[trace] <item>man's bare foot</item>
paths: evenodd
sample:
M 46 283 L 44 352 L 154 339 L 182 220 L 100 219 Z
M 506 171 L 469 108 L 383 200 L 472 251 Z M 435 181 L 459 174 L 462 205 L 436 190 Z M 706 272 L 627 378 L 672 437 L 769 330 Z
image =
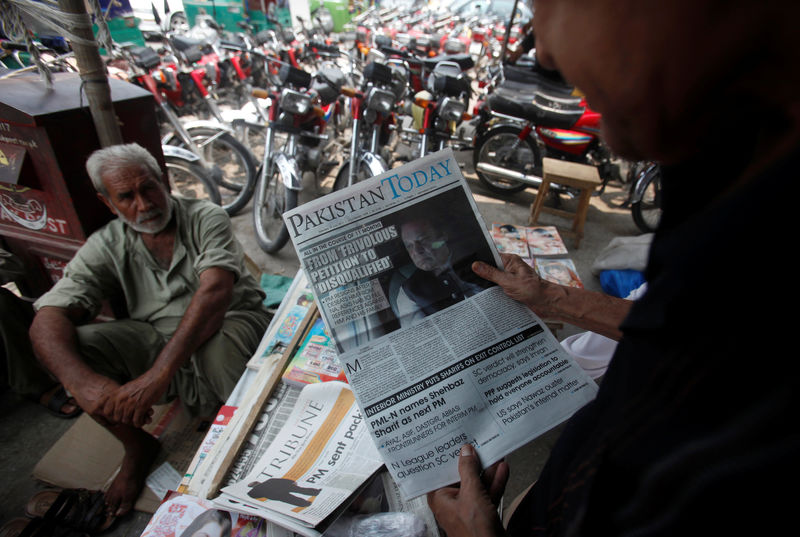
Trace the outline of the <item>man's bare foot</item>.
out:
M 112 482 L 105 494 L 106 505 L 109 513 L 115 516 L 121 516 L 129 512 L 133 507 L 144 485 L 151 466 L 160 450 L 160 443 L 154 437 L 142 430 L 126 426 L 118 426 L 114 432 L 116 436 L 122 440 L 125 447 L 125 455 L 119 472 Z

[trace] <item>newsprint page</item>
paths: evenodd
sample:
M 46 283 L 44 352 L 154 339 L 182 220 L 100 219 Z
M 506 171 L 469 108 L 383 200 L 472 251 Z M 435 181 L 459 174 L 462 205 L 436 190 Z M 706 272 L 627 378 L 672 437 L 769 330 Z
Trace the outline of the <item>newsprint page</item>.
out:
M 337 344 L 339 358 L 379 453 L 406 500 L 458 481 L 457 458 L 461 444 L 473 444 L 485 466 L 495 462 L 568 418 L 596 395 L 597 386 L 570 357 L 539 318 L 492 283 L 478 278 L 469 267 L 477 259 L 499 266 L 501 262 L 451 149 L 446 149 L 305 204 L 283 215 L 323 318 Z
M 301 390 L 291 413 L 284 426 L 244 479 L 236 480 L 224 487 L 214 503 L 223 509 L 260 516 L 303 535 L 318 535 L 317 531 L 307 531 L 319 526 L 380 469 L 382 461 L 363 425 L 364 419 L 349 386 L 344 382 L 332 381 L 308 385 Z

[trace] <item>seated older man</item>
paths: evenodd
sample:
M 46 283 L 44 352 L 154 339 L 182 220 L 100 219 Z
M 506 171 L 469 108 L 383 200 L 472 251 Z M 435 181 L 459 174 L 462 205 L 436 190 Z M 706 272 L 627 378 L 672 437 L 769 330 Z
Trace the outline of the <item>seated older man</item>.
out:
M 220 207 L 204 201 L 170 197 L 156 159 L 139 145 L 129 143 L 98 150 L 87 161 L 86 167 L 101 200 L 118 217 L 91 235 L 67 266 L 62 279 L 35 303 L 36 315 L 29 332 L 35 353 L 47 369 L 63 384 L 82 408 L 117 437 L 126 448 L 121 470 L 105 494 L 109 511 L 120 516 L 131 509 L 160 446 L 155 439 L 140 428 L 150 421 L 153 405 L 178 397 L 194 415 L 214 413 L 233 389 L 267 327 L 269 317 L 262 303 L 265 294 L 245 269 L 243 251 L 233 234 L 229 217 Z M 105 323 L 90 323 L 100 311 L 103 301 L 121 293 L 125 300 L 129 317 Z

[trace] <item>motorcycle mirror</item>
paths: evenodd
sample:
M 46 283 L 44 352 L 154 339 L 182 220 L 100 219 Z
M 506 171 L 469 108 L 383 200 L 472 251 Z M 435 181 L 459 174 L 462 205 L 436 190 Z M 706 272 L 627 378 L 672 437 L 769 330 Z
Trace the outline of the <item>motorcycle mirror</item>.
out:
M 161 23 L 161 19 L 155 6 L 154 3 L 151 3 L 152 12 L 155 20 L 156 24 L 160 25 Z

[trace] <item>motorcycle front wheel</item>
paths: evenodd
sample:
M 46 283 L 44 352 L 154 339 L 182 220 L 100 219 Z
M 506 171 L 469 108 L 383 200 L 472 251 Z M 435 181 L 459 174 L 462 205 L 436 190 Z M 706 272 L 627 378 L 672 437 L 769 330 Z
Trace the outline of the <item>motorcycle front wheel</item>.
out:
M 520 128 L 512 125 L 502 125 L 493 128 L 477 137 L 473 154 L 473 161 L 478 178 L 486 187 L 494 192 L 505 194 L 521 192 L 529 186 L 525 183 L 478 171 L 476 166 L 480 163 L 486 163 L 526 174 L 532 174 L 541 170 L 542 162 L 541 152 L 535 141 L 529 137 L 519 140 Z
M 333 191 L 337 191 L 346 188 L 348 185 L 348 181 L 350 170 L 350 161 L 346 160 L 342 165 L 337 173 L 335 181 L 333 185 Z M 365 163 L 361 162 L 354 178 L 354 184 L 358 183 L 373 176 Z
M 660 169 L 656 166 L 652 166 L 642 173 L 648 174 L 640 179 L 645 182 L 640 186 L 634 185 L 637 190 L 642 189 L 642 194 L 640 198 L 632 202 L 631 206 L 632 216 L 635 223 L 640 230 L 645 233 L 651 233 L 656 231 L 662 215 L 661 202 L 661 178 Z
M 205 199 L 220 206 L 220 194 L 211 176 L 205 168 L 197 162 L 193 162 L 178 156 L 165 156 L 168 179 L 171 192 L 184 198 Z
M 253 211 L 254 225 L 256 240 L 260 248 L 267 253 L 274 253 L 281 249 L 287 242 L 289 238 L 288 230 L 282 218 L 283 213 L 296 207 L 298 202 L 298 192 L 285 187 L 281 177 L 277 171 L 270 174 L 264 173 L 259 168 Z

